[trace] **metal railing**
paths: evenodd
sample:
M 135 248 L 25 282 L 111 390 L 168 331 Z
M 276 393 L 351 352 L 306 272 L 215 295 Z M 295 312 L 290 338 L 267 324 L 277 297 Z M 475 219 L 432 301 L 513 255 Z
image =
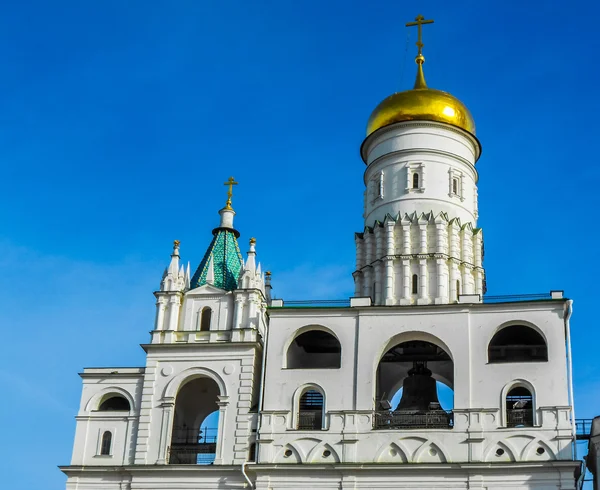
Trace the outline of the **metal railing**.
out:
M 172 432 L 171 445 L 169 448 L 169 464 L 212 464 L 215 458 L 218 429 L 205 427 L 200 429 L 196 428 L 178 427 L 174 427 Z
M 373 418 L 373 429 L 451 429 L 453 426 L 453 412 L 441 410 L 423 411 L 375 411 Z
M 491 304 L 494 303 L 505 303 L 544 300 L 548 300 L 552 299 L 551 293 L 538 293 L 534 294 L 523 294 L 501 295 L 483 295 L 483 303 Z M 316 300 L 286 300 L 282 303 L 284 307 L 304 307 L 308 308 L 315 307 L 335 307 L 342 308 L 350 306 L 350 299 L 318 299 Z
M 315 411 L 301 410 L 298 414 L 298 419 L 297 430 L 322 430 L 322 417 L 323 419 L 322 411 Z
M 576 429 L 576 440 L 589 440 L 591 432 L 593 419 L 575 419 Z
M 507 409 L 507 427 L 533 427 L 533 409 Z

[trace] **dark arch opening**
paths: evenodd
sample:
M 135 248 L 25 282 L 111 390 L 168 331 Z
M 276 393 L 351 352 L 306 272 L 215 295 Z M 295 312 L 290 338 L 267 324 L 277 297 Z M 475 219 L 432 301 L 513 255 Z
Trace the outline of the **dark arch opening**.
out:
M 130 404 L 127 399 L 120 395 L 108 395 L 108 398 L 104 399 L 97 410 L 101 411 L 130 411 Z
M 190 380 L 181 387 L 176 397 L 171 444 L 169 450 L 169 464 L 212 464 L 216 456 L 216 444 L 218 436 L 218 398 L 220 391 L 216 382 L 206 376 Z
M 453 424 L 453 386 L 454 366 L 451 357 L 444 349 L 430 342 L 414 340 L 400 343 L 392 347 L 383 355 L 377 368 L 376 391 L 376 401 L 374 427 L 378 429 L 386 429 L 451 428 Z M 438 385 L 446 385 L 448 389 L 438 390 Z M 439 390 L 442 394 L 443 406 L 438 395 Z M 395 396 L 400 391 L 401 397 Z
M 323 413 L 324 399 L 322 393 L 314 389 L 307 389 L 302 395 L 299 402 L 299 408 L 297 429 L 302 430 L 321 430 L 323 427 Z
M 202 311 L 201 315 L 200 330 L 201 331 L 209 331 L 211 323 L 212 311 L 210 307 L 205 307 Z
M 488 363 L 511 362 L 542 362 L 548 360 L 548 351 L 546 343 L 542 335 L 533 328 L 523 325 L 514 325 L 503 328 L 494 335 L 488 346 Z
M 418 189 L 419 187 L 419 174 L 416 172 L 414 172 L 412 178 L 412 188 L 414 189 Z
M 507 422 L 507 427 L 529 427 L 533 426 L 533 398 L 532 394 L 527 388 L 520 386 L 513 388 L 507 393 L 505 402 L 506 406 Z
M 412 277 L 412 294 L 418 294 L 418 278 L 417 274 L 414 274 Z
M 111 451 L 112 437 L 112 433 L 109 431 L 105 431 L 102 436 L 101 445 L 100 455 L 110 455 Z
M 336 337 L 329 333 L 321 330 L 310 330 L 296 337 L 289 347 L 287 353 L 287 368 L 292 369 L 331 369 L 340 368 L 341 364 L 341 347 L 340 343 Z

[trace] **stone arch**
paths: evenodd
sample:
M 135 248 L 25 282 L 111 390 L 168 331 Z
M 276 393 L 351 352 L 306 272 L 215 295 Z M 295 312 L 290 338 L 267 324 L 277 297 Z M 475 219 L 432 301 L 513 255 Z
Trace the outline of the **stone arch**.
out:
M 505 440 L 496 440 L 489 444 L 484 451 L 483 456 L 483 460 L 486 462 L 514 462 L 518 461 L 517 456 L 517 452 L 513 446 L 509 442 Z M 499 455 L 495 452 L 499 449 L 503 450 L 503 455 Z
M 537 416 L 536 391 L 534 385 L 530 382 L 524 379 L 515 379 L 506 384 L 502 389 L 500 396 L 501 418 L 502 427 L 507 425 L 507 421 L 506 398 L 509 392 L 515 388 L 523 387 L 531 393 L 532 401 L 532 425 L 535 426 L 537 422 Z
M 292 443 L 287 443 L 276 455 L 274 459 L 274 463 L 298 464 L 303 462 L 303 456 L 298 448 Z
M 413 457 L 413 461 L 418 463 L 427 462 L 444 463 L 448 462 L 447 453 L 440 442 L 433 442 L 432 440 L 428 440 L 428 441 L 424 443 L 418 448 Z
M 494 330 L 487 343 L 487 363 L 508 362 L 548 362 L 548 340 L 543 330 L 536 325 L 530 322 L 521 320 L 513 320 L 503 323 Z M 521 358 L 524 354 L 519 351 L 523 349 L 523 344 L 516 352 L 517 358 L 511 360 L 510 355 L 507 359 L 497 358 L 493 356 L 506 355 L 506 350 L 503 355 L 501 352 L 497 352 L 494 348 L 500 350 L 502 345 L 497 346 L 493 345 L 495 341 L 499 341 L 500 332 L 512 327 L 523 327 L 522 331 L 517 333 L 513 331 L 513 335 L 523 334 L 521 342 L 525 341 L 525 345 L 530 345 L 529 342 L 532 342 L 531 347 L 534 348 L 533 340 L 537 337 L 540 344 L 536 349 L 532 349 L 529 355 L 533 356 L 529 359 L 525 358 Z M 505 349 L 511 347 L 505 343 Z M 513 346 L 513 354 L 515 349 Z
M 310 324 L 302 327 L 296 330 L 285 343 L 282 354 L 283 364 L 283 368 L 291 369 L 289 355 L 294 343 L 299 337 L 312 331 L 323 332 L 327 334 L 337 341 L 337 346 L 339 351 L 335 360 L 337 364 L 336 368 L 341 368 L 342 352 L 342 345 L 338 337 L 334 331 L 329 328 L 322 325 L 314 324 Z
M 136 409 L 133 397 L 130 393 L 121 387 L 112 386 L 103 389 L 92 396 L 87 402 L 85 407 L 85 411 L 89 412 L 97 410 L 103 400 L 107 399 L 108 395 L 112 395 L 121 396 L 126 399 L 129 403 L 130 408 L 129 413 L 135 413 Z
M 376 410 L 385 410 L 393 407 L 389 403 L 400 388 L 404 386 L 405 379 L 410 378 L 416 365 L 421 363 L 432 378 L 444 384 L 454 392 L 454 364 L 452 352 L 445 342 L 435 335 L 421 331 L 406 331 L 398 334 L 390 338 L 380 346 L 374 359 L 373 372 L 376 378 L 372 384 L 372 397 L 376 402 L 375 406 Z M 409 351 L 397 350 L 403 344 L 407 344 Z M 421 356 L 419 360 L 415 359 L 415 355 Z M 411 362 L 419 361 L 415 364 Z
M 555 451 L 552 448 L 549 442 L 546 441 L 542 438 L 536 438 L 538 439 L 533 439 L 530 443 L 526 445 L 522 452 L 521 457 L 521 461 L 534 461 L 539 460 L 544 461 L 553 460 L 557 459 Z M 544 449 L 544 453 L 541 455 L 535 453 L 540 446 Z
M 224 397 L 228 396 L 227 391 L 226 384 L 220 375 L 219 375 L 214 371 L 210 369 L 202 367 L 194 367 L 183 371 L 177 375 L 168 383 L 163 392 L 162 400 L 174 399 L 182 386 L 196 378 L 205 377 L 212 379 L 216 383 L 219 388 L 220 396 Z
M 398 442 L 393 442 L 386 444 L 384 444 L 376 454 L 372 462 L 379 463 L 385 463 L 398 462 L 399 459 L 401 463 L 408 463 L 409 461 L 406 451 Z
M 339 455 L 335 449 L 327 443 L 322 443 L 316 445 L 311 449 L 306 458 L 307 463 L 339 463 L 340 461 Z
M 293 414 L 291 419 L 292 421 L 292 427 L 290 428 L 296 429 L 298 425 L 300 406 L 300 401 L 304 393 L 313 390 L 319 392 L 323 397 L 322 412 L 321 429 L 326 429 L 327 397 L 325 390 L 319 385 L 315 383 L 306 383 L 297 388 L 292 399 L 292 406 Z

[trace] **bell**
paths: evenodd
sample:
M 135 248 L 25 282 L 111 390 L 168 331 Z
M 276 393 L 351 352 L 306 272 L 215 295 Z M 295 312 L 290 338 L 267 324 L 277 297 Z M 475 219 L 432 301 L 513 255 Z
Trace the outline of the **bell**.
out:
M 428 411 L 440 406 L 437 394 L 436 381 L 431 377 L 432 373 L 426 366 L 426 361 L 417 361 L 413 363 L 413 368 L 408 371 L 408 377 L 403 380 L 403 391 L 401 399 L 395 410 L 410 411 Z

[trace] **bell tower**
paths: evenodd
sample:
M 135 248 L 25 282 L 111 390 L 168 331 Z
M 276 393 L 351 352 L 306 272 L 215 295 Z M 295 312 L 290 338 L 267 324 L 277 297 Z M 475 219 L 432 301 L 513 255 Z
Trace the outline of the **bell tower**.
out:
M 467 107 L 458 99 L 446 92 L 429 88 L 426 83 L 423 68 L 425 58 L 422 53 L 422 25 L 434 23 L 420 16 L 406 26 L 418 26 L 417 74 L 413 89 L 393 94 L 382 101 L 371 114 L 367 126 L 367 135 L 361 147 L 361 156 L 366 166 L 365 177 L 364 211 L 365 229 L 355 236 L 357 255 L 355 277 L 355 296 L 370 296 L 375 305 L 441 304 L 455 302 L 460 294 L 484 295 L 483 246 L 482 232 L 477 227 L 477 173 L 475 166 L 481 152 L 481 146 L 475 135 L 475 123 Z

